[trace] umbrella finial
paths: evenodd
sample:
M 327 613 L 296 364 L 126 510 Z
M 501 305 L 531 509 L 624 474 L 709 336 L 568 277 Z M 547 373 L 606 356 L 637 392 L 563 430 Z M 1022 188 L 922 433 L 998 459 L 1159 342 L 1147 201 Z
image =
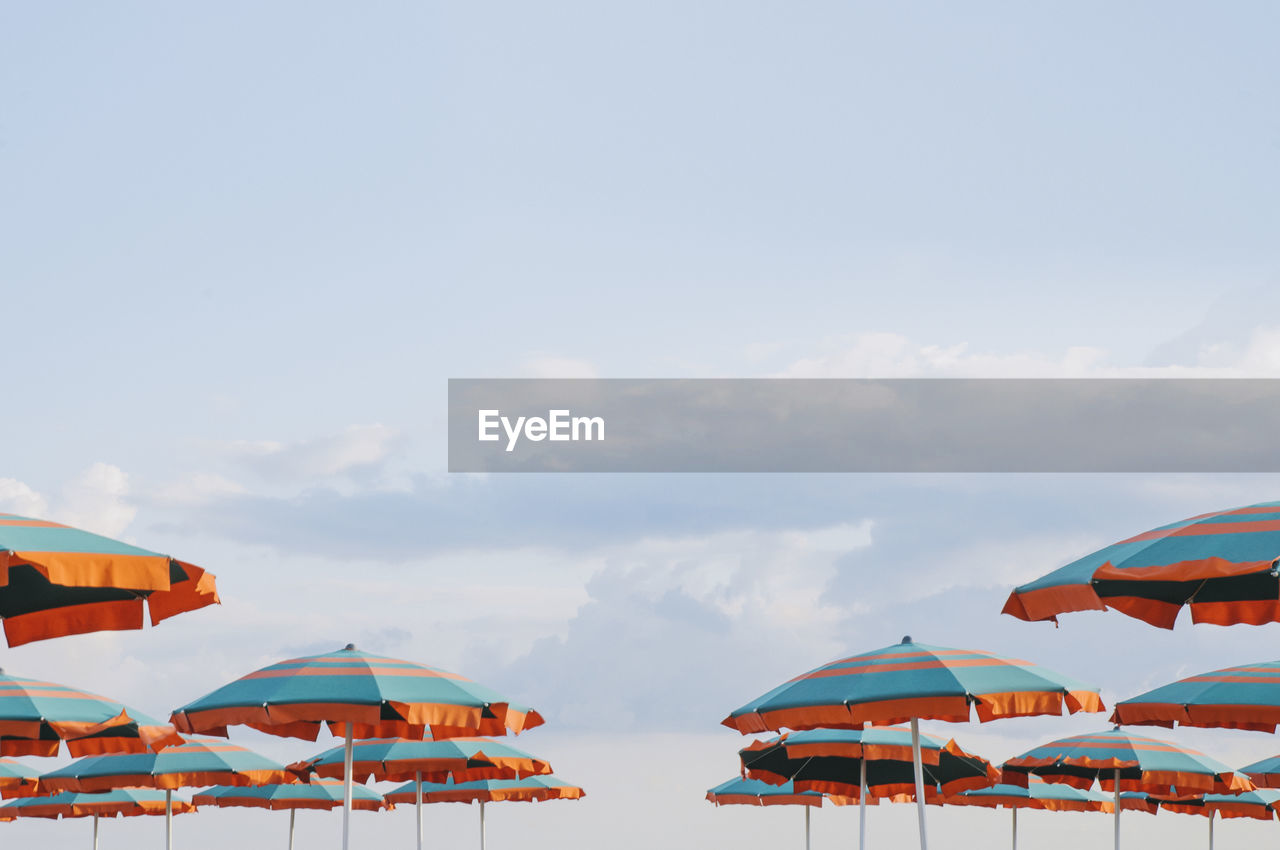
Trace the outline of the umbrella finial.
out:
M 903 644 L 909 644 L 914 643 L 910 635 L 905 635 L 902 639 L 900 643 Z
M 356 651 L 356 647 L 354 643 L 349 643 L 344 647 L 344 651 Z

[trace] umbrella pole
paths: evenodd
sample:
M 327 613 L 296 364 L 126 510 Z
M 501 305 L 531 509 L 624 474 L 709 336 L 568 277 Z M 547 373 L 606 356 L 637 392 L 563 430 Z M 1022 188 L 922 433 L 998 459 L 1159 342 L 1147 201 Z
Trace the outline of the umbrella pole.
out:
M 1012 816 L 1012 850 L 1017 850 L 1017 818 L 1018 810 L 1015 806 L 1011 808 Z
M 289 830 L 289 835 L 288 850 L 294 850 L 294 831 L 295 825 L 296 809 L 290 809 Z
M 918 718 L 912 716 L 910 725 L 912 738 L 912 754 L 917 801 L 920 842 L 920 850 L 927 850 L 927 845 L 925 815 L 925 802 L 922 761 L 920 743 Z
M 349 833 L 350 819 L 352 807 L 353 784 L 353 724 L 348 721 L 345 725 L 344 764 L 344 795 L 343 818 L 343 850 L 348 850 L 349 844 Z
M 422 798 L 421 771 L 415 771 L 415 796 L 417 831 L 417 850 L 422 850 L 423 837 L 422 820 Z
M 485 850 L 485 801 L 481 799 L 480 804 L 480 846 L 481 850 Z
M 860 815 L 859 830 L 859 850 L 865 850 L 866 803 L 866 799 L 868 791 L 867 786 L 866 772 L 867 768 L 867 760 L 864 752 L 860 765 L 860 783 L 859 806 Z
M 805 850 L 810 850 L 810 821 L 811 807 L 805 805 L 804 809 L 805 815 Z
M 1120 826 L 1121 804 L 1120 775 L 1120 768 L 1114 769 L 1114 806 L 1115 810 L 1114 819 L 1114 844 L 1115 850 L 1119 850 L 1120 846 Z
M 93 850 L 98 850 L 99 843 L 98 840 L 99 814 L 95 812 L 93 818 Z
M 1215 812 L 1211 809 L 1209 817 L 1209 850 L 1213 850 L 1214 846 L 1214 820 Z
M 165 810 L 166 824 L 166 846 L 167 850 L 172 850 L 172 789 L 166 789 L 166 806 Z

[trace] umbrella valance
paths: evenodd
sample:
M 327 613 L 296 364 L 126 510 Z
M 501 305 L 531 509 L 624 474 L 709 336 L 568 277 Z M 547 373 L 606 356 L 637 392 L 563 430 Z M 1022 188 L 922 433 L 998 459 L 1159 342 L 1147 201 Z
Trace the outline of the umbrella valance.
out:
M 152 625 L 178 614 L 219 602 L 214 575 L 190 563 L 58 523 L 0 512 L 0 615 L 10 647 L 38 640 L 104 630 L 142 629 L 145 608 L 149 609 Z

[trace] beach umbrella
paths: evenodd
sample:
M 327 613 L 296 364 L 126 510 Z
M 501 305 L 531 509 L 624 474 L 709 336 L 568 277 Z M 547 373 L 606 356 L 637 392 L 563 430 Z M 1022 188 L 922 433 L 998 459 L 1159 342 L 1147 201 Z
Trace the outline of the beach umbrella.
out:
M 1196 516 L 1136 535 L 1078 559 L 1034 581 L 1015 588 L 1007 601 L 1003 612 L 1028 621 L 1053 620 L 1064 612 L 1112 608 L 1156 626 L 1171 629 L 1183 605 L 1190 608 L 1193 621 L 1222 625 L 1267 623 L 1280 620 L 1280 502 L 1269 502 Z
M 357 781 L 431 782 L 464 781 L 483 779 L 513 779 L 552 772 L 550 764 L 510 745 L 486 738 L 472 737 L 440 740 L 371 739 L 354 742 L 352 758 L 353 779 Z M 303 775 L 313 772 L 325 777 L 342 778 L 344 769 L 345 747 L 335 747 L 311 759 L 290 765 L 290 769 Z M 416 803 L 417 845 L 421 849 L 423 841 L 421 799 Z
M 1271 661 L 1217 670 L 1188 677 L 1115 704 L 1112 721 L 1123 724 L 1238 728 L 1274 733 L 1280 721 L 1280 661 Z
M 41 789 L 92 793 L 127 787 L 164 789 L 166 799 L 171 799 L 173 790 L 185 787 L 200 787 L 217 784 L 240 785 L 256 785 L 297 781 L 297 777 L 283 766 L 244 748 L 217 739 L 188 739 L 184 743 L 156 752 L 85 757 L 40 777 Z M 166 815 L 166 848 L 172 848 L 172 819 L 170 810 Z
M 323 726 L 344 737 L 344 772 L 346 787 L 352 786 L 353 739 L 393 737 L 422 739 L 429 735 L 435 739 L 516 733 L 544 722 L 534 710 L 512 703 L 495 691 L 446 671 L 359 651 L 351 644 L 337 652 L 282 661 L 248 674 L 174 711 L 170 719 L 181 732 L 227 735 L 227 726 L 241 724 L 275 735 L 315 740 Z M 344 805 L 343 848 L 348 849 L 350 804 Z
M 0 612 L 8 645 L 15 646 L 38 640 L 97 631 L 142 629 L 145 607 L 153 625 L 178 614 L 218 602 L 214 575 L 193 564 L 54 522 L 0 513 Z
M 1007 717 L 1043 715 L 1104 710 L 1101 698 L 1093 688 L 1030 663 L 979 652 L 915 644 L 908 636 L 901 643 L 863 654 L 840 659 L 792 679 L 731 713 L 722 723 L 745 734 L 792 729 L 840 728 L 857 729 L 867 724 L 886 725 L 910 720 L 921 849 L 926 850 L 924 777 L 920 753 L 918 720 L 922 718 L 967 723 L 973 710 L 982 722 Z
M 165 815 L 167 811 L 179 814 L 195 811 L 194 805 L 183 799 L 167 799 L 165 794 L 153 789 L 119 789 L 102 793 L 63 792 L 50 796 L 18 799 L 0 807 L 0 819 L 8 820 L 17 817 L 62 818 L 93 817 L 93 849 L 98 850 L 98 822 L 100 817 L 155 815 Z
M 73 756 L 153 750 L 181 743 L 181 739 L 171 726 L 117 702 L 63 685 L 8 675 L 0 670 L 0 754 L 11 756 L 30 755 L 48 757 L 57 755 L 63 742 Z
M 1037 778 L 1029 782 L 1027 787 L 1002 783 L 982 788 L 968 790 L 946 798 L 945 803 L 949 805 L 978 806 L 993 808 L 1001 807 L 1011 809 L 1012 849 L 1016 850 L 1018 834 L 1018 810 L 1024 808 L 1051 811 L 1073 811 L 1110 812 L 1114 810 L 1114 802 L 1099 792 L 1089 789 L 1078 789 L 1062 783 L 1048 783 Z
M 911 731 L 903 728 L 882 727 L 859 730 L 819 729 L 789 733 L 773 739 L 755 742 L 739 752 L 745 776 L 771 783 L 793 782 L 796 790 L 817 792 L 858 800 L 860 809 L 859 846 L 865 847 L 866 805 L 869 797 L 915 799 L 916 792 Z M 1000 771 L 984 759 L 962 751 L 953 739 L 947 742 L 924 735 L 918 735 L 926 799 L 990 785 L 999 781 Z
M 797 791 L 789 780 L 780 785 L 769 784 L 759 780 L 736 777 L 706 791 L 706 799 L 716 805 L 754 805 L 758 806 L 799 805 L 804 807 L 805 819 L 805 849 L 810 848 L 810 808 L 822 806 L 825 795 L 817 792 Z
M 255 786 L 235 786 L 221 785 L 210 788 L 194 795 L 191 801 L 198 806 L 265 808 L 272 811 L 290 810 L 288 849 L 293 850 L 296 813 L 297 809 L 316 809 L 331 810 L 344 804 L 344 783 L 340 781 L 312 778 L 308 783 L 274 784 Z M 388 803 L 378 794 L 362 784 L 354 783 L 351 788 L 351 807 L 356 810 L 375 811 L 395 807 Z
M 0 758 L 0 797 L 7 799 L 11 798 L 35 796 L 38 792 L 38 773 L 26 765 L 13 759 Z
M 1246 776 L 1203 754 L 1165 741 L 1134 735 L 1117 728 L 1101 732 L 1064 738 L 1041 745 L 1004 763 L 1003 781 L 1017 785 L 1027 783 L 1030 775 L 1082 789 L 1089 789 L 1096 782 L 1114 795 L 1115 847 L 1120 848 L 1120 816 L 1123 806 L 1119 795 L 1125 791 L 1138 791 L 1156 795 L 1189 797 L 1212 793 L 1234 794 L 1254 790 L 1255 786 Z
M 485 850 L 485 804 L 491 802 L 535 802 L 560 799 L 579 799 L 586 795 L 583 789 L 566 783 L 552 775 L 538 775 L 515 780 L 479 780 L 466 782 L 424 783 L 408 783 L 387 794 L 385 799 L 394 803 L 410 802 L 419 799 L 426 803 L 453 802 L 479 802 L 480 822 L 480 849 Z
M 1240 818 L 1244 817 L 1269 821 L 1276 816 L 1276 805 L 1280 800 L 1280 792 L 1264 788 L 1235 795 L 1210 794 L 1191 798 L 1163 798 L 1156 795 L 1148 795 L 1149 801 L 1160 808 L 1184 814 L 1202 815 L 1208 818 L 1208 849 L 1214 850 L 1214 821 L 1216 816 L 1227 818 Z
M 1272 756 L 1250 764 L 1240 769 L 1240 772 L 1248 776 L 1258 788 L 1267 788 L 1276 789 L 1280 788 L 1280 756 Z

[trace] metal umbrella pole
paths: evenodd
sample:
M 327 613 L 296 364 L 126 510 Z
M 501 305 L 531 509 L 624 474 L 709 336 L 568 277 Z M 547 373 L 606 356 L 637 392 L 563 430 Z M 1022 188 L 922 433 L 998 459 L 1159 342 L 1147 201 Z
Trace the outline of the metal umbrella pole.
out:
M 290 809 L 289 830 L 289 835 L 288 850 L 294 850 L 295 820 L 297 809 Z
M 166 846 L 167 850 L 172 850 L 172 790 L 166 788 L 166 806 L 165 810 L 166 826 Z
M 1214 846 L 1214 822 L 1215 812 L 1210 809 L 1209 820 L 1209 850 L 1213 850 Z
M 805 846 L 806 850 L 810 850 L 810 817 L 811 811 L 810 807 L 806 806 L 804 807 L 805 817 Z
M 1012 807 L 1012 850 L 1017 850 L 1017 818 L 1018 810 L 1016 807 Z
M 98 850 L 98 838 L 99 818 L 99 814 L 95 812 L 93 816 L 93 850 Z
M 859 827 L 859 850 L 865 850 L 866 842 L 866 798 L 868 793 L 866 776 L 867 766 L 867 757 L 864 749 L 861 760 L 860 769 L 860 782 L 859 805 L 860 816 Z
M 343 818 L 343 850 L 349 850 L 349 830 L 352 807 L 353 783 L 353 725 L 348 721 L 345 725 L 344 764 L 344 795 Z
M 485 803 L 482 799 L 480 802 L 480 846 L 481 850 L 485 850 Z
M 1115 850 L 1119 850 L 1120 846 L 1120 826 L 1121 804 L 1120 775 L 1121 770 L 1117 767 L 1114 771 L 1114 806 L 1115 810 L 1114 819 L 1114 844 Z
M 927 850 L 923 772 L 919 732 L 919 723 L 918 718 L 912 717 L 910 723 L 912 742 L 912 754 L 917 801 L 920 842 L 920 850 Z
M 415 771 L 415 798 L 416 814 L 417 850 L 422 850 L 423 842 L 422 807 L 422 788 L 421 771 Z

